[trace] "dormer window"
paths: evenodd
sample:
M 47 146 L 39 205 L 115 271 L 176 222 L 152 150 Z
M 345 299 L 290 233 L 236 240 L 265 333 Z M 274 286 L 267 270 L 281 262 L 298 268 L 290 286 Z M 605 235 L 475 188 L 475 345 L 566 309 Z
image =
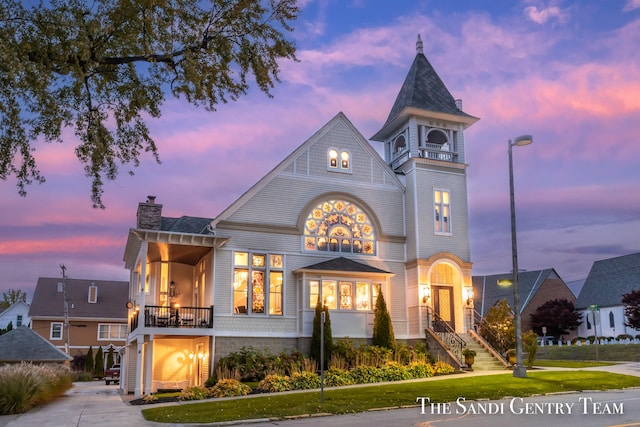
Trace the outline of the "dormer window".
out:
M 332 171 L 347 172 L 351 172 L 351 157 L 349 151 L 345 150 L 339 150 L 334 148 L 330 148 L 328 152 L 328 170 Z
M 88 299 L 88 303 L 92 303 L 93 304 L 97 303 L 98 287 L 94 284 L 93 284 L 89 286 Z

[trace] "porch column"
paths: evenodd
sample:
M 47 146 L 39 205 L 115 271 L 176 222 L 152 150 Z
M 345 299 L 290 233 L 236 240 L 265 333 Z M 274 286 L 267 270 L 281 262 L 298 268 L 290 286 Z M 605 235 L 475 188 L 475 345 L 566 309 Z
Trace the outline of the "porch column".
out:
M 153 345 L 154 335 L 149 335 L 147 340 L 145 344 L 145 352 L 144 356 L 145 361 L 144 366 L 145 366 L 144 375 L 144 390 L 145 394 L 152 394 L 153 363 Z
M 135 370 L 136 368 L 135 377 L 135 381 L 134 398 L 140 398 L 142 394 L 142 381 L 143 359 L 142 355 L 143 347 L 143 337 L 138 335 L 135 345 L 136 353 L 136 357 Z

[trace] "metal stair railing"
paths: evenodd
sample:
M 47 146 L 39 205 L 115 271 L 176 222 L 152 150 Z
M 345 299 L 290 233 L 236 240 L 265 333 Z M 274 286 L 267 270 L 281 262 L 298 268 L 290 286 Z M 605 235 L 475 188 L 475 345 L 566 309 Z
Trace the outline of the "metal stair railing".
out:
M 450 351 L 460 360 L 464 360 L 462 353 L 465 346 L 466 348 L 466 343 L 455 331 L 449 324 L 449 323 L 443 320 L 431 307 L 427 307 L 427 326 L 433 330 L 445 344 Z
M 499 354 L 504 358 L 507 350 L 510 348 L 510 340 L 493 327 L 474 309 L 474 321 L 478 328 L 477 333 L 481 338 Z

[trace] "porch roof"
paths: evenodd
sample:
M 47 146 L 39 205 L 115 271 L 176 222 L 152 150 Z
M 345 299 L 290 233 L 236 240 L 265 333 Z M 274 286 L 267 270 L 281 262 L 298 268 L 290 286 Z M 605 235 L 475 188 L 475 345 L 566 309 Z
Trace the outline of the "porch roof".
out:
M 393 273 L 343 257 L 339 257 L 333 259 L 310 265 L 294 271 L 295 273 L 314 272 L 344 272 L 357 273 L 380 274 L 392 277 Z

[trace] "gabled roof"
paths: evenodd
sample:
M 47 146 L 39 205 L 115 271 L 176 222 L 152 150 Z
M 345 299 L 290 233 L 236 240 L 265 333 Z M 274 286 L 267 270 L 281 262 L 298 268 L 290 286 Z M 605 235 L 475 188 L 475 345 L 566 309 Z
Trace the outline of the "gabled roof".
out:
M 0 336 L 0 362 L 19 362 L 21 361 L 47 363 L 56 362 L 64 362 L 72 359 L 72 357 L 61 351 L 52 344 L 26 326 L 22 326 Z
M 339 257 L 333 259 L 310 265 L 296 270 L 296 272 L 319 271 L 353 272 L 354 273 L 368 273 L 383 274 L 388 275 L 393 273 L 376 268 L 366 264 L 360 263 L 344 257 Z
M 473 276 L 472 279 L 474 295 L 474 305 L 476 310 L 484 317 L 491 307 L 501 300 L 507 299 L 509 305 L 513 308 L 513 290 L 511 285 L 499 285 L 498 282 L 503 280 L 510 281 L 512 278 L 512 272 L 485 276 Z M 518 277 L 518 290 L 520 297 L 520 310 L 522 313 L 538 290 L 547 279 L 557 279 L 562 281 L 557 273 L 552 267 L 548 269 L 531 271 L 520 271 Z
M 455 100 L 431 64 L 423 53 L 422 42 L 418 34 L 417 53 L 385 123 L 382 129 L 370 139 L 381 141 L 386 133 L 386 128 L 399 119 L 408 114 L 431 116 L 438 116 L 469 125 L 475 123 L 478 119 L 464 112 L 459 108 Z
M 379 154 L 355 127 L 342 111 L 336 115 L 313 135 L 296 149 L 273 169 L 269 172 L 216 217 L 213 221 L 214 226 L 230 217 L 235 212 L 244 205 L 244 203 L 266 186 L 282 172 L 288 167 L 303 153 L 316 143 L 327 133 L 335 127 L 339 125 L 344 125 L 351 135 L 356 143 L 359 143 L 363 150 L 369 153 L 373 162 L 377 163 L 381 170 L 387 173 L 386 178 L 390 184 L 396 186 L 400 191 L 404 191 L 404 186 L 389 166 L 382 158 Z
M 109 319 L 126 322 L 128 314 L 127 304 L 129 291 L 129 283 L 124 281 L 114 281 L 79 279 L 67 279 L 65 280 L 68 305 L 68 312 L 69 318 L 100 319 Z M 64 293 L 59 290 L 58 283 L 62 282 L 62 278 L 39 278 L 29 312 L 31 318 L 42 317 L 64 318 Z M 97 285 L 98 290 L 96 303 L 88 303 L 89 287 L 93 284 Z
M 596 304 L 602 307 L 617 306 L 622 305 L 621 300 L 623 295 L 634 290 L 640 290 L 640 252 L 632 254 L 603 260 L 595 261 L 593 264 L 576 302 L 576 309 L 585 309 L 592 304 Z

